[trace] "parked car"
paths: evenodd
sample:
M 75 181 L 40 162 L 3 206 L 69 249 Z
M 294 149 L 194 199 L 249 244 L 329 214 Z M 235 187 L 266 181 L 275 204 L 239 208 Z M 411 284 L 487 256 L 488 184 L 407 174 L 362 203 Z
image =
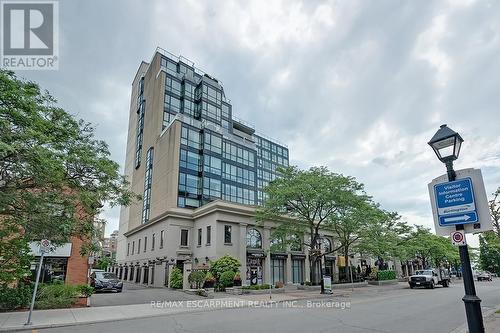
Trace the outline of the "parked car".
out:
M 90 285 L 95 288 L 96 291 L 114 291 L 121 292 L 123 288 L 123 282 L 119 280 L 116 274 L 110 272 L 98 271 L 92 273 L 90 277 Z
M 440 284 L 444 287 L 448 287 L 450 283 L 450 276 L 448 271 L 444 269 L 426 269 L 424 270 L 417 270 L 414 275 L 410 276 L 408 282 L 411 289 L 415 287 L 423 286 L 433 289 L 436 285 Z
M 478 273 L 477 278 L 478 281 L 492 281 L 492 274 L 489 272 L 486 271 Z

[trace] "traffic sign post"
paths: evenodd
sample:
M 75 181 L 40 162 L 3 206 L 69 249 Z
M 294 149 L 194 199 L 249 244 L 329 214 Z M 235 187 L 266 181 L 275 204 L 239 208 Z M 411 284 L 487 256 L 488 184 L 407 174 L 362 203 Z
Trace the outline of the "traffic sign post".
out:
M 35 301 L 37 291 L 38 287 L 41 270 L 43 262 L 44 254 L 48 253 L 52 250 L 50 241 L 46 239 L 40 241 L 40 259 L 37 271 L 36 279 L 31 302 L 30 306 L 30 310 L 28 315 L 27 322 L 24 324 L 27 326 L 32 325 L 31 319 Z
M 451 238 L 450 236 L 453 245 L 458 246 L 467 245 L 464 231 L 462 230 L 456 230 L 451 234 Z

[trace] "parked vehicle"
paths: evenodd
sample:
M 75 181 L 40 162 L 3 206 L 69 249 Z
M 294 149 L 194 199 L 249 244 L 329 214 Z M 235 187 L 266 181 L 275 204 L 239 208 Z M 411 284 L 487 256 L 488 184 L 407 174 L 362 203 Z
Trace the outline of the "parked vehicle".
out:
M 442 269 L 426 269 L 424 270 L 419 270 L 414 273 L 416 274 L 409 277 L 409 285 L 411 289 L 422 286 L 432 289 L 437 285 L 441 285 L 444 287 L 448 287 L 450 283 L 450 275 L 448 270 Z
M 479 272 L 477 276 L 477 281 L 492 281 L 492 274 L 489 272 L 485 271 L 483 272 Z
M 119 280 L 116 274 L 108 272 L 101 271 L 97 271 L 92 273 L 90 277 L 90 285 L 95 288 L 96 291 L 103 291 L 107 290 L 111 291 L 114 290 L 118 292 L 121 292 L 123 288 L 123 282 Z

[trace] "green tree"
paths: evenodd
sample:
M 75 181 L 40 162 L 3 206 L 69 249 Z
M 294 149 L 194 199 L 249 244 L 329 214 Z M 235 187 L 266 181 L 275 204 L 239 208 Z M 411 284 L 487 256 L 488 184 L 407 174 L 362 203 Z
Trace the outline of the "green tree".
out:
M 106 143 L 95 138 L 94 129 L 91 125 L 81 120 L 77 120 L 63 109 L 56 106 L 56 101 L 49 93 L 43 92 L 36 83 L 18 79 L 12 72 L 0 71 L 0 221 L 0 237 L 1 248 L 0 259 L 1 283 L 8 283 L 18 279 L 26 272 L 27 246 L 28 242 L 43 239 L 50 239 L 56 245 L 67 242 L 73 235 L 82 238 L 85 242 L 83 253 L 92 250 L 92 241 L 95 233 L 93 221 L 106 201 L 111 205 L 127 205 L 137 196 L 128 190 L 127 182 L 119 173 L 119 165 L 110 159 L 110 154 Z
M 489 201 L 489 205 L 491 217 L 492 219 L 493 229 L 497 237 L 500 238 L 500 189 L 499 187 L 495 193 L 493 193 L 493 199 Z
M 428 267 L 432 266 L 437 267 L 444 263 L 452 264 L 459 261 L 459 255 L 458 248 L 452 245 L 449 239 L 431 233 L 429 229 L 422 226 L 415 226 L 415 228 L 409 235 L 404 243 L 404 248 L 401 252 L 405 251 L 407 259 L 418 258 L 422 260 L 424 267 Z
M 281 175 L 264 189 L 267 197 L 263 206 L 257 210 L 257 220 L 262 223 L 269 219 L 277 223 L 271 236 L 280 242 L 280 246 L 289 245 L 294 246 L 297 241 L 297 235 L 305 235 L 303 245 L 309 249 L 309 253 L 311 272 L 311 282 L 318 275 L 316 271 L 317 263 L 323 256 L 336 251 L 341 247 L 347 250 L 351 243 L 341 242 L 340 246 L 327 252 L 321 250 L 322 241 L 321 236 L 322 230 L 337 228 L 339 234 L 344 234 L 341 230 L 341 223 L 351 219 L 349 222 L 355 221 L 359 224 L 350 223 L 349 227 L 353 228 L 352 232 L 358 232 L 365 216 L 359 208 L 371 200 L 363 193 L 363 185 L 357 182 L 354 178 L 331 172 L 325 167 L 314 167 L 304 171 L 294 167 L 277 169 Z
M 225 255 L 210 263 L 210 268 L 209 270 L 216 279 L 219 280 L 223 272 L 230 271 L 235 272 L 239 271 L 241 264 L 239 260 L 233 257 L 228 254 Z
M 169 287 L 175 289 L 181 289 L 183 286 L 183 274 L 181 270 L 179 268 L 175 267 L 172 271 L 170 275 L 170 280 Z
M 108 257 L 102 257 L 98 259 L 96 263 L 96 268 L 104 270 L 106 270 L 111 263 L 112 263 L 112 259 Z
M 357 252 L 370 255 L 373 257 L 387 260 L 397 258 L 404 258 L 405 254 L 402 250 L 406 241 L 405 237 L 407 237 L 412 228 L 405 222 L 401 221 L 401 217 L 396 212 L 387 212 L 379 210 L 374 212 L 374 217 L 370 223 L 366 223 L 365 227 L 361 234 L 364 237 L 361 237 L 355 247 Z
M 496 273 L 496 274 L 500 275 L 500 240 L 493 231 L 492 231 L 482 233 L 479 237 L 480 247 L 479 264 L 480 268 L 487 271 Z

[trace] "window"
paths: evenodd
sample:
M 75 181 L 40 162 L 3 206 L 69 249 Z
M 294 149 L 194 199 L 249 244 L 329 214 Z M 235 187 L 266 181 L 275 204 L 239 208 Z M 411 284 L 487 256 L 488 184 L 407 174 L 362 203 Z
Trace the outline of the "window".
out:
M 221 159 L 218 158 L 213 156 L 208 155 L 204 155 L 204 171 L 210 173 L 221 176 L 221 170 L 222 164 Z
M 230 118 L 229 111 L 229 107 L 230 109 L 229 105 L 225 104 L 222 104 L 222 117 L 228 119 Z
M 152 183 L 153 163 L 154 151 L 152 147 L 148 150 L 147 154 L 145 172 L 144 187 L 143 198 L 142 219 L 142 223 L 146 223 L 149 219 L 150 215 L 151 189 Z
M 130 250 L 130 241 L 127 245 L 127 256 L 129 256 Z
M 221 196 L 221 181 L 216 179 L 205 177 L 203 179 L 203 194 L 204 196 L 220 198 Z
M 167 76 L 166 79 L 165 87 L 166 91 L 173 93 L 176 95 L 180 96 L 182 90 L 181 83 L 176 80 L 171 78 L 172 77 Z
M 188 230 L 186 229 L 181 229 L 181 236 L 180 245 L 183 246 L 187 247 L 188 245 Z
M 274 284 L 279 281 L 284 282 L 285 282 L 285 273 L 284 275 L 285 269 L 285 260 L 283 259 L 273 259 L 271 260 L 272 276 L 272 284 Z
M 262 240 L 260 232 L 257 230 L 252 228 L 247 231 L 247 247 L 250 248 L 262 248 Z
M 200 149 L 201 138 L 200 133 L 196 130 L 183 126 L 181 132 L 181 144 L 192 147 L 196 149 Z
M 132 244 L 132 254 L 136 253 L 135 252 L 135 241 L 133 241 Z
M 198 110 L 197 108 L 198 114 L 205 116 L 202 118 L 208 118 L 213 120 L 218 123 L 220 123 L 221 119 L 221 109 L 218 107 L 206 102 L 202 101 L 201 103 L 197 105 Z
M 194 175 L 182 173 L 179 173 L 179 191 L 181 191 L 192 194 L 197 195 L 199 194 L 200 182 L 200 177 Z
M 201 171 L 201 165 L 200 161 L 201 161 L 200 155 L 184 149 L 180 149 L 180 167 L 181 167 L 198 172 Z
M 182 107 L 182 112 L 194 118 L 197 118 L 198 115 L 196 111 L 195 105 L 192 101 L 185 99 L 181 101 Z
M 222 139 L 221 137 L 214 134 L 208 133 L 210 132 L 205 132 L 204 137 L 204 149 L 206 149 L 218 154 L 221 154 L 222 144 Z
M 225 225 L 224 228 L 224 243 L 226 244 L 230 244 L 231 242 L 231 230 L 233 228 L 229 225 Z
M 230 160 L 247 166 L 254 167 L 255 163 L 254 161 L 255 157 L 254 152 L 238 146 L 228 141 L 223 141 L 223 157 L 224 157 Z
M 141 239 L 138 240 L 137 254 L 141 253 L 140 252 L 141 244 Z
M 144 239 L 144 247 L 143 252 L 146 252 L 147 250 L 147 236 L 145 236 Z
M 198 229 L 198 234 L 197 236 L 198 240 L 197 245 L 200 246 L 201 246 L 202 242 L 202 229 L 200 229 L 202 228 Z
M 222 99 L 222 95 L 221 92 L 214 88 L 208 85 L 203 85 L 203 97 L 215 103 L 220 105 Z
M 293 278 L 292 282 L 300 284 L 304 282 L 303 279 L 303 260 L 292 260 L 292 278 Z
M 180 99 L 170 95 L 165 94 L 164 111 L 167 112 L 168 112 L 176 114 L 176 113 L 180 112 L 181 108 L 181 103 Z
M 228 201 L 235 202 L 243 204 L 252 205 L 255 203 L 255 191 L 253 190 L 240 187 L 228 184 L 224 184 L 222 190 L 223 188 L 223 194 L 222 198 Z
M 138 88 L 139 92 L 138 93 L 138 114 L 136 128 L 136 140 L 135 163 L 135 168 L 139 168 L 141 161 L 142 154 L 143 132 L 144 123 L 145 109 L 145 102 L 143 94 L 144 90 L 144 77 L 141 77 Z
M 161 230 L 160 235 L 160 249 L 163 248 L 164 242 L 164 230 Z
M 240 167 L 227 163 L 223 163 L 222 168 L 222 174 L 223 178 L 229 180 L 253 187 L 255 186 L 255 171 L 251 170 Z
M 191 97 L 189 98 L 194 98 L 194 93 L 195 87 L 191 84 L 189 82 L 185 81 L 183 86 L 184 90 L 184 96 Z
M 206 245 L 210 245 L 211 243 L 211 226 L 207 226 L 206 229 Z
M 155 233 L 153 233 L 152 236 L 151 243 L 152 241 L 152 246 L 151 251 L 154 251 L 155 247 Z

